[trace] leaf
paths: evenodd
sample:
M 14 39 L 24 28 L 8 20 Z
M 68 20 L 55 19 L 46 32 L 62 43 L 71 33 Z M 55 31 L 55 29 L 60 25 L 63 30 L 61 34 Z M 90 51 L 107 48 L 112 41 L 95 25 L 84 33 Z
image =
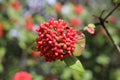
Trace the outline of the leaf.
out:
M 73 53 L 74 56 L 80 56 L 82 53 L 85 47 L 85 36 L 82 32 L 80 35 L 78 33 L 79 37 L 78 35 L 78 40 L 76 44 L 75 45 L 75 49 Z
M 4 68 L 2 64 L 0 64 L 0 72 L 1 74 L 4 70 Z
M 18 12 L 16 12 L 13 8 L 9 6 L 7 10 L 8 15 L 10 18 L 10 20 L 13 20 L 14 22 L 14 20 L 22 24 L 24 24 L 24 19 L 22 18 L 25 18 L 21 16 L 23 16 L 22 11 Z
M 83 77 L 84 73 L 85 72 L 83 67 L 81 63 L 76 57 L 72 56 L 72 57 L 65 58 L 64 61 L 66 64 L 67 65 L 72 69 L 78 73 L 79 75 L 80 77 L 81 75 L 81 79 Z
M 0 47 L 0 63 L 1 63 L 6 51 L 7 50 L 3 47 Z
M 101 55 L 96 58 L 96 62 L 102 65 L 106 65 L 110 62 L 110 58 L 106 55 L 102 55 L 104 54 Z

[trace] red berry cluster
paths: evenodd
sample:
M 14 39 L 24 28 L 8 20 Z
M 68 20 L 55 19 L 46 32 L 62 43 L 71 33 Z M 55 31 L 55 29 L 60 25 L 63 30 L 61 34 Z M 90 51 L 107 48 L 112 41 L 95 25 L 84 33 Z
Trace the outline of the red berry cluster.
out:
M 74 44 L 77 42 L 77 37 L 78 39 L 77 33 L 72 27 L 68 27 L 66 23 L 67 22 L 65 22 L 62 20 L 61 19 L 57 21 L 54 21 L 54 19 L 49 20 L 51 21 L 41 24 L 39 29 L 37 31 L 39 36 L 36 41 L 37 43 L 37 49 L 41 52 L 40 55 L 45 57 L 46 61 L 54 61 L 58 59 L 62 60 L 67 57 L 70 56 L 72 56 L 72 54 L 75 48 Z

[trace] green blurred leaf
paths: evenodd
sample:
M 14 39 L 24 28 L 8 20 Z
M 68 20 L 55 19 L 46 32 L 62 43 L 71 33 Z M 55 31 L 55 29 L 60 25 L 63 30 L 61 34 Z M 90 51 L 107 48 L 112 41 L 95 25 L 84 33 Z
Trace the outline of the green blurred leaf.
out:
M 71 72 L 70 68 L 65 68 L 61 76 L 60 76 L 62 80 L 70 80 L 72 74 L 72 70 Z
M 43 76 L 36 73 L 37 72 L 32 71 L 31 73 L 33 77 L 33 80 L 44 80 L 44 77 Z
M 91 58 L 92 54 L 89 52 L 91 51 L 85 50 L 82 56 L 87 59 L 90 58 Z
M 86 70 L 86 72 L 82 80 L 93 80 L 92 77 L 93 79 L 93 75 L 91 71 L 90 70 Z
M 84 70 L 84 69 L 81 63 L 76 57 L 72 56 L 72 57 L 65 58 L 64 61 L 66 64 L 67 65 L 72 69 L 78 73 L 79 73 L 79 75 L 81 78 L 81 80 L 83 76 L 85 71 Z
M 35 17 L 35 22 L 37 22 L 39 24 L 43 22 L 45 22 L 45 18 L 43 16 L 37 15 Z
M 4 47 L 0 47 L 0 64 L 5 54 L 6 50 Z
M 112 71 L 111 76 L 111 80 L 120 80 L 120 69 L 116 69 L 115 71 Z
M 23 17 L 24 19 L 22 12 L 16 12 L 13 8 L 9 6 L 7 11 L 8 15 L 12 21 L 12 18 L 14 21 L 14 19 L 18 21 L 22 24 L 24 24 L 24 20 Z
M 46 6 L 45 11 L 50 15 L 55 15 L 55 11 L 52 7 Z
M 7 21 L 4 20 L 2 21 L 4 29 L 6 30 L 10 30 L 13 26 Z
M 36 65 L 35 64 L 35 61 L 33 59 L 29 59 L 27 62 L 27 65 L 32 66 Z
M 4 65 L 0 64 L 0 72 L 1 74 L 4 70 L 3 66 Z
M 109 63 L 110 59 L 107 55 L 99 55 L 101 56 L 97 57 L 96 61 L 98 61 L 96 62 L 103 65 L 107 65 Z

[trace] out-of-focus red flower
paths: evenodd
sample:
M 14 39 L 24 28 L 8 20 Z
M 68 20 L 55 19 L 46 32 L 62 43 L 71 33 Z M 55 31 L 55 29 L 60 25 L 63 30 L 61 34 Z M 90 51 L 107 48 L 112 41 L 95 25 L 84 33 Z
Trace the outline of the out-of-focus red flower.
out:
M 32 31 L 33 31 L 35 25 L 34 24 L 33 17 L 31 16 L 27 16 L 26 18 L 25 25 L 27 30 Z
M 32 80 L 32 78 L 31 74 L 27 73 L 29 72 L 22 71 L 21 72 L 17 72 L 14 77 L 14 80 Z
M 79 15 L 83 12 L 84 9 L 82 5 L 78 4 L 76 5 L 74 5 L 74 12 Z
M 21 5 L 19 1 L 14 1 L 16 2 L 12 2 L 11 5 L 16 11 L 19 11 L 21 9 Z
M 40 52 L 36 51 L 32 51 L 32 56 L 35 57 L 35 58 L 40 56 Z
M 110 16 L 108 20 L 109 22 L 114 24 L 115 22 L 116 24 L 117 20 L 115 16 Z
M 72 54 L 75 48 L 75 46 L 74 46 L 77 41 L 78 37 L 77 33 L 72 27 L 68 27 L 66 23 L 67 22 L 65 22 L 62 20 L 61 19 L 57 21 L 54 21 L 54 19 L 49 20 L 51 21 L 41 24 L 39 29 L 37 31 L 39 36 L 38 37 L 36 41 L 37 43 L 37 49 L 41 52 L 40 55 L 45 57 L 46 61 L 54 61 L 59 59 L 62 60 L 67 57 L 74 55 Z
M 57 12 L 61 12 L 62 8 L 62 7 L 61 3 L 56 3 L 54 7 Z
M 1 22 L 0 24 L 0 37 L 4 36 L 3 35 L 3 27 Z
M 72 18 L 71 20 L 70 18 L 70 23 L 71 27 L 77 27 L 82 25 L 82 21 L 77 18 Z

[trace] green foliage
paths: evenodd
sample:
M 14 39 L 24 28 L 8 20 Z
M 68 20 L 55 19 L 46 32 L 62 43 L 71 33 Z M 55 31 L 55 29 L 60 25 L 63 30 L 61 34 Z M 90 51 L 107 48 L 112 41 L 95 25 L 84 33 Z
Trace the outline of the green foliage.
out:
M 83 67 L 81 63 L 77 58 L 73 57 L 67 57 L 69 58 L 65 58 L 64 61 L 72 70 L 73 68 L 73 75 L 75 79 L 75 80 L 79 80 L 77 79 L 81 80 L 84 74 L 84 72 L 85 72 Z
M 4 65 L 0 64 L 0 72 L 1 74 L 4 70 L 3 66 Z
M 100 65 L 105 65 L 109 64 L 110 60 L 110 59 L 108 56 L 104 55 L 100 55 L 100 56 L 96 58 L 97 63 L 102 64 Z
M 31 73 L 33 77 L 33 80 L 43 80 L 47 79 L 52 80 L 58 79 L 59 80 L 109 80 L 120 80 L 120 67 L 119 60 L 120 62 L 120 57 L 117 52 L 113 45 L 107 36 L 104 30 L 101 26 L 97 25 L 96 24 L 95 30 L 95 34 L 89 34 L 85 31 L 81 31 L 85 34 L 85 37 L 79 39 L 78 44 L 76 44 L 77 47 L 74 53 L 72 53 L 79 57 L 76 58 L 78 59 L 73 58 L 72 60 L 68 58 L 68 60 L 65 60 L 65 63 L 61 61 L 57 61 L 49 63 L 45 61 L 43 57 L 39 56 L 35 57 L 33 53 L 33 52 L 37 52 L 35 43 L 37 35 L 36 31 L 35 31 L 43 21 L 44 22 L 48 21 L 52 18 L 59 19 L 61 18 L 67 22 L 67 24 L 71 26 L 70 19 L 75 18 L 76 18 L 81 21 L 81 25 L 77 27 L 73 27 L 77 30 L 80 31 L 84 29 L 87 24 L 92 23 L 97 23 L 98 19 L 91 15 L 95 15 L 99 16 L 104 9 L 105 11 L 103 14 L 103 18 L 110 11 L 118 4 L 120 3 L 120 0 L 111 0 L 113 1 L 107 0 L 75 0 L 77 1 L 71 0 L 60 0 L 56 0 L 56 3 L 51 4 L 46 1 L 54 1 L 54 0 L 38 0 L 38 4 L 35 3 L 37 2 L 33 2 L 29 5 L 28 1 L 37 1 L 37 0 L 0 0 L 0 30 L 1 30 L 1 25 L 2 23 L 3 33 L 1 37 L 2 30 L 0 33 L 0 80 L 12 80 L 13 78 L 15 73 L 21 71 L 27 71 Z M 112 36 L 112 37 L 116 44 L 120 45 L 120 14 L 119 7 L 107 20 L 108 23 L 105 23 L 109 32 Z M 83 7 L 83 13 L 81 10 L 81 14 L 77 14 L 75 13 L 74 6 L 78 4 Z M 16 1 L 20 2 L 21 9 L 20 10 L 16 10 L 16 8 L 12 6 L 11 1 L 13 2 Z M 55 5 L 60 2 L 62 7 L 58 7 L 62 10 L 59 12 L 56 11 Z M 29 30 L 29 29 L 32 24 L 30 23 L 33 23 L 34 27 L 33 26 L 34 30 Z M 40 4 L 40 8 L 36 7 L 36 5 L 39 6 Z M 68 66 L 64 64 L 67 62 Z M 81 79 L 81 76 L 83 76 L 83 79 Z M 81 9 L 78 9 L 78 13 L 79 11 Z M 26 24 L 30 26 L 26 26 Z M 113 18 L 110 17 L 113 16 Z M 63 8 L 64 5 L 64 10 Z M 28 19 L 28 24 L 27 22 Z M 78 56 L 81 55 L 80 57 Z M 85 68 L 85 73 L 84 71 Z
M 120 69 L 115 70 L 113 71 L 113 75 L 111 74 L 112 77 L 110 78 L 113 80 L 120 80 Z

